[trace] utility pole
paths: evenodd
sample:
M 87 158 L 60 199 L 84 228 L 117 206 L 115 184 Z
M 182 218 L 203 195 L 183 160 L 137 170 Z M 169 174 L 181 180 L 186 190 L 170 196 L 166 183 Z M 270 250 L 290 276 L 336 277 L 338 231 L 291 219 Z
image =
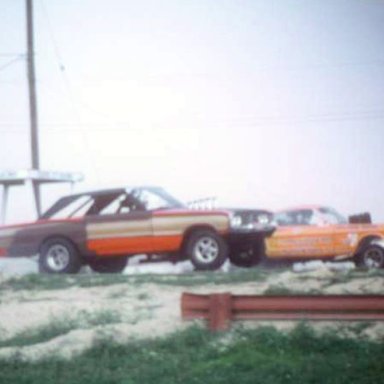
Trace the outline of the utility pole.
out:
M 4 223 L 6 218 L 6 211 L 9 193 L 11 186 L 31 185 L 38 217 L 41 217 L 41 202 L 40 185 L 48 183 L 70 183 L 72 187 L 74 183 L 83 180 L 83 175 L 79 173 L 66 172 L 44 171 L 40 171 L 39 154 L 38 119 L 37 106 L 35 72 L 34 49 L 33 20 L 33 0 L 26 0 L 27 43 L 27 69 L 29 100 L 30 128 L 31 156 L 31 168 L 27 170 L 18 170 L 14 171 L 4 170 L 0 170 L 0 186 L 3 190 L 2 196 L 0 216 L 0 224 Z
M 27 39 L 27 69 L 29 96 L 30 125 L 31 147 L 31 164 L 33 169 L 38 171 L 40 167 L 39 160 L 39 149 L 38 126 L 37 106 L 35 74 L 34 47 L 33 20 L 33 4 L 32 0 L 26 0 Z M 39 217 L 41 213 L 41 207 L 40 184 L 39 182 L 32 180 L 32 185 L 34 194 L 37 213 Z

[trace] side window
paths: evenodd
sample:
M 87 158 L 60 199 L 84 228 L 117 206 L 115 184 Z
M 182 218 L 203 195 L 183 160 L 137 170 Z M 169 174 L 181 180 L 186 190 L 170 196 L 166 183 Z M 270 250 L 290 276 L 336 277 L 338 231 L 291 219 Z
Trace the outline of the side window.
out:
M 125 199 L 125 195 L 123 194 L 122 194 L 115 199 L 98 213 L 100 215 L 109 215 L 121 213 L 126 213 L 130 211 L 128 206 L 124 206 L 124 211 L 122 211 L 122 204 Z
M 55 219 L 78 218 L 82 217 L 86 214 L 89 209 L 93 204 L 93 200 L 89 195 L 85 195 L 79 197 L 58 211 L 53 215 L 49 218 Z
M 123 214 L 135 211 L 142 211 L 146 210 L 144 203 L 140 202 L 137 198 L 129 194 L 122 194 L 116 198 L 98 212 L 99 216 L 100 215 Z
M 311 210 L 305 209 L 307 210 L 302 210 L 297 212 L 296 217 L 296 221 L 297 225 L 313 225 L 313 211 Z
M 150 191 L 145 190 L 141 190 L 137 196 L 140 201 L 145 209 L 146 210 L 151 210 L 158 209 L 164 207 L 166 207 L 168 204 L 162 197 Z
M 282 212 L 275 215 L 275 220 L 278 226 L 287 226 L 294 225 L 294 218 L 290 213 L 286 212 Z
M 285 212 L 281 212 L 275 215 L 275 220 L 279 226 L 283 226 L 310 225 L 314 225 L 314 216 L 313 211 L 308 209 L 292 211 Z

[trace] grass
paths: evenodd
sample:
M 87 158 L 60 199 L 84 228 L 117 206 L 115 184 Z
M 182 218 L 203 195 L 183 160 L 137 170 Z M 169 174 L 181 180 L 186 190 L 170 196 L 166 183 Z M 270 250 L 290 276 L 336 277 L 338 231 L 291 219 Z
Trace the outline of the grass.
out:
M 59 290 L 74 287 L 81 287 L 86 288 L 91 287 L 108 286 L 118 284 L 129 284 L 138 286 L 150 283 L 161 285 L 185 287 L 190 287 L 199 286 L 205 284 L 213 284 L 217 285 L 226 284 L 252 282 L 264 282 L 273 275 L 286 271 L 288 269 L 267 269 L 261 268 L 242 269 L 234 270 L 229 273 L 219 272 L 196 272 L 178 275 L 151 275 L 153 274 L 131 276 L 127 275 L 111 274 L 90 274 L 68 275 L 46 275 L 32 274 L 21 277 L 8 279 L 0 283 L 0 297 L 2 292 L 10 290 L 15 291 Z M 369 270 L 361 270 L 344 271 L 340 271 L 330 278 L 320 278 L 320 280 L 324 280 L 323 289 L 333 285 L 345 283 L 351 280 L 371 278 L 374 277 L 384 277 L 384 270 Z M 305 281 L 314 277 L 297 274 L 297 279 Z M 268 295 L 274 292 L 267 292 Z
M 59 318 L 52 318 L 48 323 L 35 328 L 23 330 L 23 331 L 11 338 L 0 341 L 0 348 L 4 347 L 25 346 L 31 345 L 48 341 L 56 337 L 66 334 L 72 330 L 77 329 L 86 329 L 95 327 L 101 325 L 115 324 L 121 322 L 121 317 L 118 312 L 107 310 L 102 310 L 94 312 L 82 311 L 75 316 L 67 316 Z
M 94 384 L 129 384 L 142 383 L 171 384 L 175 383 L 190 384 L 208 383 L 213 384 L 247 383 L 278 384 L 303 383 L 320 384 L 374 384 L 383 382 L 384 368 L 383 364 L 384 352 L 384 344 L 362 340 L 344 339 L 336 335 L 326 334 L 319 337 L 305 324 L 301 324 L 294 331 L 284 334 L 272 328 L 260 328 L 256 330 L 237 329 L 228 334 L 212 334 L 202 328 L 194 328 L 160 339 L 149 341 L 134 341 L 126 345 L 113 345 L 106 339 L 100 339 L 91 350 L 76 358 L 69 361 L 52 359 L 36 363 L 21 362 L 17 357 L 9 361 L 0 361 L 0 382 L 10 384 L 60 383 L 73 384 L 88 382 Z
M 0 283 L 0 292 L 6 290 L 20 291 L 21 290 L 55 290 L 73 287 L 91 287 L 106 286 L 118 284 L 129 284 L 140 285 L 150 283 L 165 285 L 190 287 L 209 283 L 216 284 L 223 284 L 243 282 L 265 281 L 271 272 L 267 270 L 255 268 L 255 269 L 240 270 L 229 273 L 217 272 L 196 272 L 179 275 L 138 275 L 134 276 L 114 274 L 66 275 L 40 275 L 34 274 L 28 275 L 18 278 L 12 278 Z
M 275 285 L 271 284 L 263 293 L 263 295 L 270 296 L 282 296 L 303 295 L 320 295 L 322 294 L 321 290 L 315 289 L 305 290 L 307 291 L 288 288 L 282 285 Z

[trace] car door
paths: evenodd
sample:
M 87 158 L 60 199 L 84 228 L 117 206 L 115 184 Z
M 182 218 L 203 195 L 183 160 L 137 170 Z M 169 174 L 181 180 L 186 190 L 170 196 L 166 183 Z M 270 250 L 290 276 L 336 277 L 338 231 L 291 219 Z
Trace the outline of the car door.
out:
M 318 226 L 312 222 L 314 212 L 308 209 L 304 209 L 285 213 L 275 232 L 271 237 L 266 239 L 266 252 L 268 257 L 274 258 L 300 258 L 323 257 L 331 256 L 333 253 L 333 239 L 328 227 Z
M 87 247 L 90 252 L 100 255 L 124 255 L 146 253 L 153 253 L 153 241 L 152 216 L 151 212 L 143 211 L 134 211 L 129 213 L 98 215 L 90 216 L 86 218 L 86 235 Z
M 359 224 L 338 224 L 332 226 L 332 233 L 334 253 L 336 255 L 347 255 L 352 254 L 358 243 L 359 239 Z
M 278 257 L 282 258 L 287 257 L 299 258 L 322 257 L 331 256 L 333 252 L 333 240 L 327 228 L 323 228 L 315 226 L 303 226 L 283 227 L 277 228 L 272 237 L 266 239 L 267 245 L 267 255 L 270 257 Z

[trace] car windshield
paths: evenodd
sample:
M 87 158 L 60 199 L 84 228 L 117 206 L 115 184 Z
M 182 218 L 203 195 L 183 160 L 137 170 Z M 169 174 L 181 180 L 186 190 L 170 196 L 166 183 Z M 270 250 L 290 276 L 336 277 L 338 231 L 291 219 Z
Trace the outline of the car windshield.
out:
M 162 209 L 184 208 L 185 206 L 161 188 L 155 187 L 149 187 L 147 188 L 125 189 L 110 191 L 90 193 L 68 196 L 61 199 L 50 208 L 42 217 L 44 219 L 60 219 L 73 218 L 94 215 L 106 215 L 121 214 L 139 211 L 152 211 Z
M 282 226 L 305 225 L 313 225 L 314 214 L 312 210 L 308 209 L 302 209 L 298 210 L 286 211 L 279 212 L 274 215 L 274 220 L 278 226 Z
M 163 209 L 182 208 L 186 207 L 180 202 L 163 189 L 158 187 L 147 187 L 145 188 L 139 188 L 126 191 L 134 198 L 140 202 L 145 210 L 153 210 Z

